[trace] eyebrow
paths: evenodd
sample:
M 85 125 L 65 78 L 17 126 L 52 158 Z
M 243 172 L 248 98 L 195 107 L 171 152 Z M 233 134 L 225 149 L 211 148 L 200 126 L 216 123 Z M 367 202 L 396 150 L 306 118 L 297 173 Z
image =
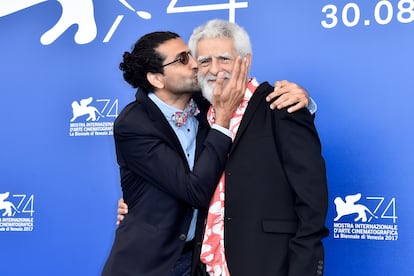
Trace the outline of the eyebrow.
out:
M 220 53 L 216 55 L 213 56 L 213 57 L 218 58 L 222 58 L 222 57 L 231 59 L 232 57 L 232 55 L 230 53 L 226 52 L 224 53 Z M 211 59 L 212 57 L 211 55 L 207 56 L 198 56 L 197 59 L 198 62 L 205 60 Z

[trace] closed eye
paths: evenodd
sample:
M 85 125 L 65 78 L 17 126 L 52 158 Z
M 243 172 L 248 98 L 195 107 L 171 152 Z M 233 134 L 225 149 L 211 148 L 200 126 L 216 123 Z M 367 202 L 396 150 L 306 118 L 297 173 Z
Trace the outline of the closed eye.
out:
M 223 56 L 222 56 L 218 58 L 220 59 L 219 60 L 222 62 L 230 62 L 231 60 L 231 58 Z
M 211 64 L 211 58 L 204 58 L 206 59 L 202 59 L 198 60 L 198 64 L 201 66 L 207 66 Z

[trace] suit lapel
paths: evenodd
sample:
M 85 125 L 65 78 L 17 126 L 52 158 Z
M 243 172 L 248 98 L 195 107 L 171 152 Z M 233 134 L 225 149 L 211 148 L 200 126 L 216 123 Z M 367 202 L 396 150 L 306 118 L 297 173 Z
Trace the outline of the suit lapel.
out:
M 138 92 L 136 95 L 136 100 L 140 103 L 146 108 L 149 119 L 152 121 L 156 129 L 159 131 L 159 135 L 163 138 L 166 143 L 176 150 L 181 153 L 182 156 L 186 161 L 185 156 L 180 143 L 174 131 L 171 127 L 164 115 L 154 102 L 148 97 L 148 95 L 143 92 Z
M 254 115 L 261 101 L 263 101 L 267 93 L 269 87 L 272 87 L 266 82 L 265 82 L 261 84 L 260 85 L 256 90 L 249 101 L 249 102 L 242 119 L 231 149 L 230 154 L 236 149 L 239 142 L 242 136 L 246 130 Z
M 167 144 L 176 149 L 180 154 L 184 160 L 187 160 L 179 140 L 174 131 L 168 122 L 164 115 L 154 102 L 148 97 L 148 95 L 142 92 L 137 92 L 136 97 L 137 101 L 142 104 L 146 108 L 148 116 L 155 126 Z M 203 143 L 207 135 L 210 128 L 207 120 L 206 111 L 210 105 L 208 101 L 202 97 L 200 92 L 199 95 L 195 93 L 194 98 L 200 110 L 200 112 L 196 117 L 199 122 L 199 125 L 196 138 L 196 158 L 201 151 L 203 147 L 202 143 Z
M 201 96 L 201 93 L 199 93 L 194 95 L 194 101 L 195 99 L 197 105 L 200 110 L 200 112 L 196 117 L 199 123 L 196 139 L 196 146 L 195 159 L 196 161 L 203 148 L 203 143 L 210 129 L 210 126 L 207 120 L 207 110 L 209 109 L 210 105 L 210 104 L 206 99 Z

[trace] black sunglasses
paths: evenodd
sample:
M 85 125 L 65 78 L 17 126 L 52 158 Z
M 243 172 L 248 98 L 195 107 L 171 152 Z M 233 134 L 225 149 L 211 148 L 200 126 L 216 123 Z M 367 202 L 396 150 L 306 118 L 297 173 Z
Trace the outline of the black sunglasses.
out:
M 189 61 L 189 56 L 191 56 L 191 52 L 189 51 L 185 52 L 181 52 L 178 56 L 178 58 L 173 61 L 163 65 L 161 66 L 164 67 L 173 64 L 177 62 L 179 62 L 183 64 L 183 65 L 187 65 Z

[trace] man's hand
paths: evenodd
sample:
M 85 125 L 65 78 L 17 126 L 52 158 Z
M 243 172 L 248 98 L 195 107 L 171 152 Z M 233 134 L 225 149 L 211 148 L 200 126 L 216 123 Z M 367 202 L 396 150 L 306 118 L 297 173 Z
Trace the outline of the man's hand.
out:
M 236 109 L 240 104 L 245 92 L 247 83 L 248 62 L 246 58 L 237 57 L 232 70 L 230 79 L 225 83 L 226 77 L 225 72 L 219 72 L 217 76 L 213 97 L 213 106 L 215 110 L 216 116 L 215 123 L 223 127 L 228 128 L 231 117 L 232 118 L 233 114 Z
M 290 82 L 286 80 L 281 81 L 275 81 L 275 88 L 273 92 L 269 94 L 266 98 L 267 102 L 272 102 L 269 107 L 274 110 L 275 108 L 280 109 L 290 106 L 287 111 L 290 113 L 294 112 L 304 107 L 308 107 L 310 99 L 308 94 L 306 90 L 295 83 Z M 281 96 L 278 99 L 274 100 L 277 96 Z
M 120 198 L 118 202 L 118 210 L 117 221 L 117 225 L 118 225 L 124 220 L 125 216 L 128 212 L 128 207 L 126 203 L 124 202 L 123 198 Z

